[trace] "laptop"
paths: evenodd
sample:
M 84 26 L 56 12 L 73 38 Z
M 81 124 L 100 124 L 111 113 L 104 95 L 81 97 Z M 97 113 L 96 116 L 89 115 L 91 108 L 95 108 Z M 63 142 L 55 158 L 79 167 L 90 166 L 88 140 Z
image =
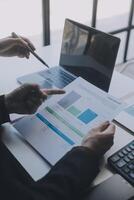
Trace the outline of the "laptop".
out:
M 26 83 L 35 83 L 39 84 L 41 88 L 62 88 L 70 83 L 79 76 L 80 76 L 101 89 L 108 92 L 113 72 L 117 54 L 120 42 L 120 39 L 114 36 L 95 29 L 74 21 L 66 18 L 65 22 L 62 41 L 60 57 L 59 66 L 56 66 L 49 69 L 30 74 L 20 77 L 16 80 L 21 84 Z

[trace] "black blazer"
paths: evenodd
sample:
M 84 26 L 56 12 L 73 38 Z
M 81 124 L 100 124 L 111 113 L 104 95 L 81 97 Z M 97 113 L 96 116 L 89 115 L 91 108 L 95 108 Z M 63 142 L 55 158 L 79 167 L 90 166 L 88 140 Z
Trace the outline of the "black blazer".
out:
M 82 196 L 85 191 L 90 185 L 97 174 L 99 170 L 99 157 L 87 148 L 85 147 L 75 147 L 62 158 L 50 171 L 45 177 L 36 182 L 34 181 L 20 164 L 15 158 L 8 150 L 2 142 L 0 142 L 0 199 L 5 200 L 10 200 L 8 199 L 15 200 L 75 200 L 82 199 Z M 4 104 L 4 96 L 0 96 L 0 124 L 1 124 L 10 120 Z

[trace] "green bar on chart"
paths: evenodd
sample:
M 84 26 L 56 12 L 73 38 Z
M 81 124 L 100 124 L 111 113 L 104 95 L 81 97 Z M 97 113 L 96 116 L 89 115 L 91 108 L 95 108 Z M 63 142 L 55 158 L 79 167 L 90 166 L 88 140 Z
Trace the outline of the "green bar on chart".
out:
M 81 111 L 74 106 L 71 106 L 68 110 L 71 114 L 77 117 L 81 112 Z
M 70 123 L 65 120 L 57 113 L 49 107 L 48 106 L 44 109 L 47 111 L 51 114 L 57 119 L 60 121 L 74 132 L 78 135 L 83 138 L 84 136 L 84 134 L 76 128 L 70 124 Z

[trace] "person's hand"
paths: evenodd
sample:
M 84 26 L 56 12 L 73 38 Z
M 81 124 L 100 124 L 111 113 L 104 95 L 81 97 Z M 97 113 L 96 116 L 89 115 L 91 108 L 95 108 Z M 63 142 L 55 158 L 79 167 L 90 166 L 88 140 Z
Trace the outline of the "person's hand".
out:
M 83 140 L 82 142 L 82 146 L 87 147 L 98 155 L 103 156 L 101 155 L 105 154 L 105 152 L 109 150 L 113 144 L 113 142 L 115 131 L 115 127 L 114 125 L 109 123 L 110 122 L 107 122 L 103 123 L 99 126 L 90 130 L 89 132 Z
M 2 39 L 0 39 L 0 56 L 7 56 L 5 57 L 17 56 L 21 58 L 25 58 L 23 57 L 29 58 L 30 54 L 28 47 L 29 46 L 34 52 L 35 48 L 34 45 L 26 38 L 25 37 L 15 38 L 13 35 Z
M 64 94 L 65 92 L 64 90 L 58 89 L 45 89 L 41 90 L 38 85 L 32 84 L 25 84 L 16 89 L 12 92 L 6 95 L 5 96 L 5 103 L 7 110 L 9 114 L 13 113 L 24 114 L 31 114 L 35 113 L 40 105 L 46 100 L 48 95 L 60 94 Z

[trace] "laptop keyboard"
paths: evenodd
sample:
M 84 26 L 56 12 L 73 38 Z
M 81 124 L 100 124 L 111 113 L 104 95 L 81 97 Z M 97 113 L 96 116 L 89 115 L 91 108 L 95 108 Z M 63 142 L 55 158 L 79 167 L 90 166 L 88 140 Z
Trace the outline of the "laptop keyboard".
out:
M 118 174 L 119 173 L 121 175 L 129 182 L 133 185 L 134 185 L 134 140 L 128 144 L 124 147 L 108 158 L 108 162 L 112 168 L 116 170 Z
M 75 80 L 75 77 L 72 75 L 63 70 L 59 67 L 54 67 L 54 68 L 44 71 L 39 72 L 40 75 L 47 81 L 51 84 L 54 85 L 59 88 L 63 88 L 64 87 L 70 83 L 74 80 Z

